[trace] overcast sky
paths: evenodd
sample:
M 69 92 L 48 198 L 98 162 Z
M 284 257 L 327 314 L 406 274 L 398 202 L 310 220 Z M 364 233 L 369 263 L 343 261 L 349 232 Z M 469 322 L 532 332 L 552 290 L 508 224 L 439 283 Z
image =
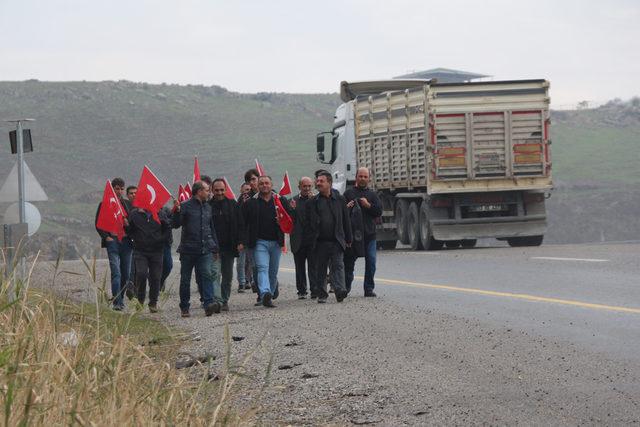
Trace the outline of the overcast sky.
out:
M 244 93 L 265 91 L 309 93 L 338 91 L 340 80 L 384 79 L 413 71 L 442 67 L 484 73 L 499 79 L 545 78 L 551 81 L 552 106 L 563 109 L 583 99 L 598 103 L 617 97 L 627 99 L 640 94 L 640 0 L 578 1 L 486 1 L 370 0 L 268 1 L 126 0 L 93 1 L 81 0 L 0 0 L 0 81 L 31 79 L 60 81 L 79 80 L 125 80 L 167 83 L 218 85 Z

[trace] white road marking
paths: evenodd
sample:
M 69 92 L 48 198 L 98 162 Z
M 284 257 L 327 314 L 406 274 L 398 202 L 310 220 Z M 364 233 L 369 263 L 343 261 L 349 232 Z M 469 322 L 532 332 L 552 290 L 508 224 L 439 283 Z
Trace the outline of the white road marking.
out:
M 575 258 L 555 257 L 531 257 L 530 259 L 544 260 L 563 261 L 569 261 L 590 262 L 609 262 L 610 260 L 606 259 L 602 259 L 580 258 Z

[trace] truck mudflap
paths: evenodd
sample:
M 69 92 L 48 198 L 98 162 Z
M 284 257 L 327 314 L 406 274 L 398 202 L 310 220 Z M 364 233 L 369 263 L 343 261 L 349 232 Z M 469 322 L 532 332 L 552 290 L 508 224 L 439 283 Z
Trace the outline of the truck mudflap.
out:
M 497 217 L 454 219 L 434 219 L 429 221 L 434 238 L 438 240 L 453 240 L 487 238 L 502 238 L 539 235 L 544 235 L 547 227 L 546 218 L 544 214 L 513 217 Z

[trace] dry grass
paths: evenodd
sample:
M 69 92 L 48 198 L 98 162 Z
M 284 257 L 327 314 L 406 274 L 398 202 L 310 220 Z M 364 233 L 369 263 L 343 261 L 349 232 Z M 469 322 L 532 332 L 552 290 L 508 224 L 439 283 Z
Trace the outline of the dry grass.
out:
M 169 425 L 191 425 L 240 424 L 245 422 L 230 410 L 227 403 L 233 387 L 241 376 L 242 369 L 232 369 L 228 350 L 226 368 L 218 382 L 208 382 L 205 368 L 202 380 L 192 381 L 181 371 L 176 371 L 172 364 L 178 350 L 179 340 L 164 325 L 135 314 L 127 315 L 110 311 L 99 291 L 94 304 L 82 304 L 62 299 L 51 294 L 29 289 L 29 280 L 21 281 L 11 277 L 2 279 L 0 290 L 0 422 L 7 426 L 22 425 L 142 425 L 154 424 Z M 97 288 L 95 271 L 88 262 L 87 283 Z M 58 262 L 52 283 L 58 275 Z M 11 297 L 10 292 L 15 292 L 17 299 Z

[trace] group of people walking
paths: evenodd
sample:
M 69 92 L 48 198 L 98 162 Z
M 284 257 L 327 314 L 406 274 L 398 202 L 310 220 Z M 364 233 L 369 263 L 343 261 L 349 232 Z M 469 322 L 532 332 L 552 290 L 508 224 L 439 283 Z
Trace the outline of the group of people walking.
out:
M 289 245 L 295 261 L 297 295 L 299 299 L 316 299 L 318 303 L 326 303 L 329 295 L 327 284 L 331 286 L 337 302 L 342 302 L 351 292 L 356 258 L 365 258 L 364 297 L 375 297 L 376 241 L 376 224 L 383 211 L 377 194 L 369 188 L 369 170 L 360 167 L 357 172 L 355 186 L 341 194 L 332 187 L 332 174 L 325 170 L 316 171 L 314 178 L 304 177 L 298 181 L 299 194 L 289 200 L 273 191 L 271 177 L 259 174 L 255 168 L 246 171 L 238 200 L 227 198 L 226 180 L 203 176 L 193 184 L 191 198 L 181 203 L 175 200 L 172 208 L 166 207 L 157 213 L 132 206 L 137 191 L 134 186 L 127 187 L 125 199 L 125 182 L 119 177 L 110 181 L 127 214 L 125 225 L 126 235 L 120 241 L 116 236 L 97 229 L 109 257 L 113 308 L 119 311 L 124 308 L 124 294 L 144 305 L 148 286 L 150 312 L 157 312 L 159 295 L 172 268 L 172 229 L 182 229 L 178 251 L 180 258 L 180 308 L 182 317 L 190 317 L 191 280 L 194 272 L 201 305 L 207 316 L 229 310 L 235 261 L 239 293 L 252 288 L 257 295 L 256 305 L 272 308 L 279 295 L 278 273 L 281 255 L 285 246 L 285 236 L 278 219 L 279 208 L 285 211 L 293 221 Z

